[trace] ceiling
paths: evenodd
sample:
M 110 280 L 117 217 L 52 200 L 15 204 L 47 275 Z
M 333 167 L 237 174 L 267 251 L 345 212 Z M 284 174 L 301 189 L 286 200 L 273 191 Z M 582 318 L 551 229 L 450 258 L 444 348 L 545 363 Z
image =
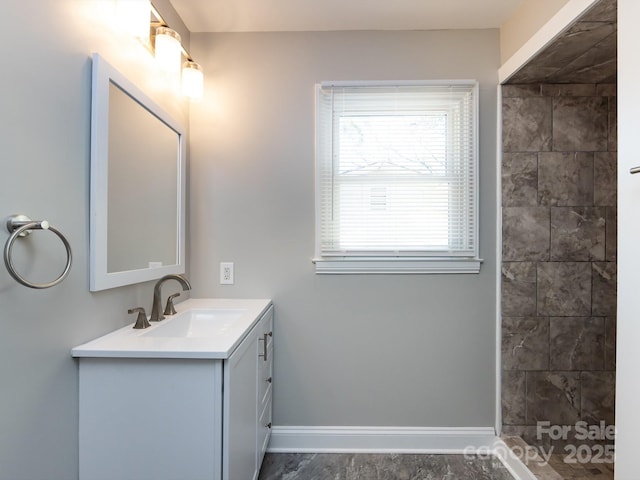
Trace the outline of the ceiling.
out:
M 303 0 L 169 0 L 191 32 L 245 32 L 300 31 L 367 30 L 412 30 L 490 28 L 499 28 L 525 0 L 323 0 L 319 1 Z
M 191 32 L 252 32 L 362 30 L 417 30 L 483 28 L 498 28 L 523 4 L 525 0 L 324 0 L 320 1 L 302 0 L 169 0 Z M 507 83 L 614 83 L 617 71 L 617 0 L 600 0 L 596 5 L 509 79 Z
M 510 78 L 507 83 L 515 84 L 540 83 L 615 83 L 617 75 L 617 0 L 601 0 L 562 34 Z

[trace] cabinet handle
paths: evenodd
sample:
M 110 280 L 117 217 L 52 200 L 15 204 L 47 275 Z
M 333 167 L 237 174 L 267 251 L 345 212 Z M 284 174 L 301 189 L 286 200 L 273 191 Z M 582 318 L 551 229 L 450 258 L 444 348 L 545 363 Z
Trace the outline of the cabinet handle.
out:
M 262 337 L 263 345 L 263 353 L 259 354 L 259 358 L 264 358 L 262 359 L 266 362 L 268 359 L 268 348 L 267 350 L 268 337 L 273 336 L 272 332 L 268 332 L 263 334 L 263 339 Z
M 630 174 L 635 174 L 640 173 L 640 166 L 638 166 L 630 169 Z
M 266 380 L 267 383 L 272 383 L 272 377 L 268 377 Z
M 266 424 L 265 427 L 271 429 L 272 427 L 272 422 L 270 422 Z

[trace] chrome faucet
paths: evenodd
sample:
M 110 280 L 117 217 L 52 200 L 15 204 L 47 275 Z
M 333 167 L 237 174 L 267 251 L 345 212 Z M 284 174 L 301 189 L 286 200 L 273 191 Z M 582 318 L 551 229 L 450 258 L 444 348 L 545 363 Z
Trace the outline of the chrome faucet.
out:
M 149 321 L 159 321 L 165 318 L 162 312 L 161 297 L 161 287 L 164 282 L 172 279 L 177 281 L 181 284 L 183 291 L 191 290 L 191 286 L 188 280 L 184 276 L 175 274 L 170 274 L 164 276 L 157 281 L 154 287 L 154 291 L 152 309 L 151 315 Z

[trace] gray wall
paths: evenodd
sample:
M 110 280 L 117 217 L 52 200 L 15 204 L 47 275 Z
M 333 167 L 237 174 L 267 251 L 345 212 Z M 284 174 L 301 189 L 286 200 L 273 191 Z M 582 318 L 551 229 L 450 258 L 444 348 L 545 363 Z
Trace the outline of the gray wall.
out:
M 192 34 L 192 53 L 205 68 L 206 100 L 191 109 L 191 276 L 195 296 L 238 297 L 269 297 L 274 300 L 276 341 L 274 391 L 274 421 L 275 425 L 338 426 L 493 426 L 495 413 L 495 375 L 496 363 L 495 314 L 496 99 L 499 52 L 498 30 L 476 31 L 283 33 L 279 34 Z M 479 275 L 378 275 L 316 276 L 311 261 L 314 250 L 314 83 L 325 80 L 453 79 L 472 78 L 480 81 L 480 249 L 485 262 Z M 235 262 L 235 286 L 218 285 L 218 270 L 220 261 Z
M 277 424 L 328 425 L 492 426 L 494 413 L 495 326 L 495 91 L 499 52 L 497 31 L 468 32 L 245 35 L 199 35 L 193 55 L 206 66 L 209 99 L 197 107 L 191 123 L 197 128 L 192 171 L 192 280 L 198 296 L 273 297 L 277 306 L 278 349 L 276 360 L 275 420 Z M 112 30 L 103 11 L 111 2 L 41 0 L 34 2 L 10 2 L 4 5 L 1 51 L 6 68 L 1 78 L 0 144 L 2 148 L 1 217 L 18 212 L 49 220 L 69 237 L 75 256 L 71 274 L 60 286 L 39 292 L 20 286 L 0 267 L 0 383 L 0 479 L 72 479 L 77 477 L 77 366 L 68 353 L 73 346 L 131 322 L 125 309 L 139 305 L 150 308 L 152 283 L 94 293 L 88 292 L 88 231 L 90 80 L 90 54 L 98 50 L 179 119 L 187 120 L 187 105 L 160 85 L 147 50 Z M 481 82 L 481 252 L 486 261 L 480 276 L 430 276 L 316 277 L 310 260 L 313 250 L 313 83 L 319 79 L 476 78 Z M 57 271 L 62 260 L 60 246 L 40 232 L 34 269 L 47 264 Z M 236 262 L 236 286 L 224 288 L 217 284 L 217 263 L 223 259 Z M 171 25 L 186 33 L 169 10 L 169 0 L 155 1 Z M 47 277 L 52 271 L 34 272 L 25 260 L 24 272 Z
M 0 80 L 0 135 L 1 159 L 0 218 L 18 212 L 49 221 L 66 235 L 73 249 L 74 262 L 70 275 L 62 284 L 47 290 L 31 290 L 16 283 L 1 265 L 0 275 L 0 480 L 69 480 L 77 477 L 78 449 L 77 428 L 78 404 L 77 364 L 70 356 L 70 348 L 133 321 L 126 313 L 127 308 L 140 305 L 151 308 L 152 284 L 117 289 L 91 294 L 88 289 L 88 238 L 89 158 L 91 54 L 97 50 L 135 81 L 175 116 L 186 122 L 188 110 L 184 102 L 164 89 L 154 77 L 151 56 L 140 44 L 120 35 L 106 23 L 108 2 L 40 0 L 36 2 L 5 2 L 2 7 L 3 21 L 0 49 L 4 67 Z M 59 272 L 63 265 L 64 251 L 53 235 L 37 231 L 28 241 L 35 247 L 18 266 L 26 276 L 42 282 Z M 9 235 L 2 224 L 0 239 L 3 245 Z M 155 4 L 165 12 L 169 2 L 164 0 Z M 16 246 L 17 253 L 26 251 L 22 244 Z

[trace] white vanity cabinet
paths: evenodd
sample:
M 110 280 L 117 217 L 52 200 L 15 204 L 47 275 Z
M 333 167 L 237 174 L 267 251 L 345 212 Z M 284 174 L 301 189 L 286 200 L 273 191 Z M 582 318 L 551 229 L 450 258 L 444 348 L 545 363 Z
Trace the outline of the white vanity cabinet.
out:
M 271 400 L 273 337 L 273 316 L 271 308 L 229 359 L 224 374 L 224 405 L 228 407 L 228 412 L 224 415 L 223 428 L 223 448 L 227 448 L 228 455 L 223 455 L 223 480 L 245 479 L 250 480 L 257 479 L 270 434 L 271 424 Z
M 131 345 L 136 340 L 128 339 L 127 351 L 101 350 L 99 340 L 74 348 L 73 355 L 79 358 L 79 460 L 80 480 L 256 480 L 270 435 L 273 344 L 273 306 L 267 300 L 238 339 L 227 352 L 206 355 L 187 351 L 182 358 L 176 351 L 188 342 L 161 339 L 172 352 L 162 354 L 155 346 L 153 354 L 148 352 L 137 356 Z M 142 349 L 149 348 L 147 338 L 140 340 Z

